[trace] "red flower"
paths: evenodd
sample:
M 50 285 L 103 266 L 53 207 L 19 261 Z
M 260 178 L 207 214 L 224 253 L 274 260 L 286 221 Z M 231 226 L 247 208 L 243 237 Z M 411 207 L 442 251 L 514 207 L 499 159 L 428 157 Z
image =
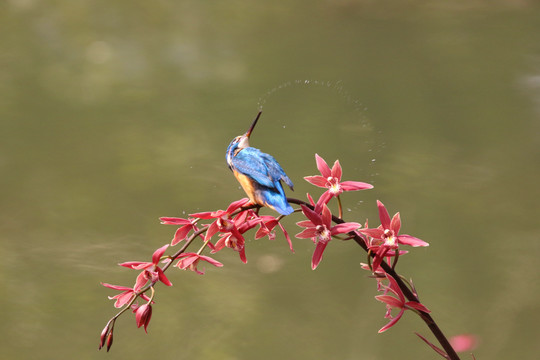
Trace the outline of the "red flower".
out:
M 235 236 L 231 233 L 227 233 L 223 235 L 222 234 L 220 239 L 216 242 L 215 249 L 211 251 L 212 254 L 217 252 L 221 250 L 226 247 L 230 248 L 239 253 L 240 259 L 243 263 L 247 263 L 247 259 L 245 251 L 245 238 L 239 238 Z
M 136 286 L 134 288 L 135 292 L 141 289 L 146 283 L 148 279 L 153 283 L 160 281 L 167 286 L 172 286 L 172 283 L 168 280 L 163 271 L 158 265 L 161 258 L 169 245 L 168 244 L 156 250 L 153 254 L 152 258 L 152 262 L 139 262 L 135 261 L 127 262 L 119 264 L 119 265 L 133 269 L 138 270 L 143 270 L 137 278 Z
M 291 251 L 294 253 L 294 251 L 291 239 L 288 233 L 278 219 L 271 216 L 259 216 L 260 222 L 260 228 L 256 231 L 255 239 L 259 239 L 267 235 L 270 240 L 275 240 L 275 233 L 274 229 L 278 224 L 282 231 L 289 245 Z
M 195 226 L 197 219 L 190 218 L 186 219 L 173 217 L 160 217 L 161 224 L 170 225 L 181 225 L 176 231 L 172 241 L 171 242 L 171 246 L 177 245 L 180 241 L 185 240 L 188 234 L 191 230 L 196 231 L 200 230 Z
M 216 260 L 210 257 L 193 253 L 184 253 L 179 256 L 179 258 L 183 258 L 177 262 L 176 266 L 181 269 L 185 269 L 189 268 L 190 270 L 194 271 L 198 274 L 203 275 L 205 271 L 199 271 L 197 267 L 200 260 L 205 261 L 217 267 L 222 267 L 223 264 Z
M 244 244 L 245 244 L 245 240 L 242 234 L 256 226 L 261 221 L 258 217 L 254 216 L 255 213 L 251 210 L 247 210 L 241 212 L 231 219 L 229 216 L 222 215 L 215 220 L 212 224 L 210 224 L 206 233 L 205 240 L 208 240 L 217 233 L 220 232 L 220 238 L 213 247 L 212 253 L 216 253 L 225 247 L 231 248 L 239 253 L 242 262 L 247 263 Z
M 113 285 L 106 283 L 100 283 L 104 286 L 115 290 L 122 291 L 120 294 L 111 297 L 111 296 L 107 297 L 110 299 L 116 299 L 116 301 L 114 305 L 117 309 L 125 305 L 131 301 L 135 295 L 135 290 L 134 292 L 133 288 L 123 286 Z M 143 294 L 142 293 L 141 297 L 146 297 L 146 300 L 150 300 Z
M 144 325 L 144 329 L 146 333 L 147 331 L 147 327 L 151 319 L 152 313 L 152 306 L 148 303 L 147 303 L 140 306 L 135 310 L 135 314 L 137 326 L 139 328 Z
M 242 234 L 256 225 L 260 221 L 251 219 L 255 213 L 251 210 L 240 211 L 233 219 L 231 215 L 249 203 L 249 198 L 244 198 L 231 203 L 226 210 L 221 210 L 210 212 L 206 212 L 190 214 L 190 216 L 202 219 L 217 219 L 209 225 L 205 236 L 205 240 L 212 249 L 212 254 L 218 251 L 225 247 L 229 247 L 240 253 L 241 260 L 245 263 L 247 262 L 244 246 L 245 240 Z M 208 241 L 219 231 L 221 237 L 214 246 Z
M 317 244 L 312 259 L 312 269 L 314 270 L 320 262 L 324 251 L 328 243 L 334 235 L 347 233 L 361 227 L 360 223 L 351 222 L 339 224 L 332 226 L 332 215 L 326 204 L 322 204 L 322 216 L 302 204 L 301 207 L 304 214 L 309 220 L 301 221 L 296 225 L 306 228 L 295 236 L 298 238 L 310 238 Z
M 324 203 L 326 204 L 333 197 L 337 197 L 344 191 L 354 191 L 374 188 L 372 185 L 367 183 L 354 181 L 347 181 L 341 182 L 342 170 L 339 160 L 336 160 L 331 169 L 322 157 L 315 153 L 317 167 L 321 174 L 321 175 L 303 177 L 305 180 L 316 186 L 329 189 L 321 196 L 317 204 L 318 205 Z
M 378 228 L 365 228 L 358 231 L 361 233 L 372 238 L 371 243 L 367 245 L 372 251 L 376 252 L 373 267 L 377 268 L 385 256 L 393 256 L 399 244 L 413 246 L 413 247 L 426 246 L 430 246 L 427 242 L 412 236 L 404 234 L 399 235 L 399 231 L 401 226 L 400 213 L 396 213 L 391 220 L 388 213 L 383 203 L 377 200 L 377 202 L 381 224 Z M 390 252 L 392 249 L 394 252 Z
M 396 281 L 392 276 L 386 274 L 386 276 L 389 281 L 389 285 L 382 285 L 385 289 L 385 293 L 392 292 L 396 297 L 388 295 L 381 295 L 375 296 L 376 299 L 386 304 L 387 311 L 384 317 L 391 320 L 377 332 L 382 333 L 397 323 L 402 316 L 405 310 L 412 309 L 429 313 L 430 311 L 421 303 L 414 301 L 404 301 L 406 300 L 404 295 Z M 391 313 L 392 309 L 400 309 L 399 313 L 393 317 Z

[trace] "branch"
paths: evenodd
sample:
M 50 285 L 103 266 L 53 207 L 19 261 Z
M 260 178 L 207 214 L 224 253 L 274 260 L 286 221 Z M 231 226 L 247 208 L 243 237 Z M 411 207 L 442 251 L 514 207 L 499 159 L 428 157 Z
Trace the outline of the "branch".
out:
M 430 314 L 418 310 L 417 312 L 439 342 L 448 355 L 448 359 L 453 360 L 459 360 L 459 357 L 451 345 Z M 380 266 L 385 272 L 393 277 L 396 281 L 406 298 L 410 301 L 420 302 L 418 298 L 405 283 L 402 279 L 389 264 L 382 260 Z M 372 257 L 375 257 L 375 253 L 369 251 L 366 244 L 366 240 L 361 235 L 354 231 L 348 233 L 354 241 Z M 294 198 L 287 198 L 287 202 L 308 207 L 314 211 L 314 207 L 310 204 L 304 201 Z M 339 224 L 346 222 L 342 219 L 332 214 L 332 222 Z

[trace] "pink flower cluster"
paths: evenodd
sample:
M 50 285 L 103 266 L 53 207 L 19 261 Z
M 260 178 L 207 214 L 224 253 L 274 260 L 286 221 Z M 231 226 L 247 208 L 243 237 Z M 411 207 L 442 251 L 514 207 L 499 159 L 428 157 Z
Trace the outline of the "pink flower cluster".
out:
M 391 275 L 385 272 L 381 265 L 385 258 L 389 264 L 393 258 L 394 260 L 392 268 L 396 265 L 398 257 L 409 252 L 405 250 L 400 250 L 400 245 L 406 245 L 414 247 L 425 246 L 430 246 L 427 242 L 412 236 L 404 234 L 399 234 L 401 226 L 401 220 L 399 212 L 394 215 L 391 219 L 387 210 L 382 202 L 377 201 L 381 225 L 375 228 L 368 228 L 366 222 L 366 228 L 359 230 L 362 235 L 368 250 L 368 260 L 371 260 L 370 255 L 373 255 L 373 264 L 362 264 L 362 268 L 371 271 L 377 279 L 377 287 L 378 291 L 382 291 L 384 295 L 375 296 L 376 299 L 386 304 L 387 310 L 385 318 L 390 319 L 389 323 L 381 328 L 378 332 L 383 332 L 395 325 L 406 309 L 429 313 L 430 311 L 423 305 L 416 301 L 405 301 L 405 296 L 402 289 L 397 283 L 396 279 Z M 399 309 L 398 315 L 394 317 L 391 313 L 393 309 Z M 388 285 L 384 285 L 384 280 L 388 280 Z M 411 283 L 410 288 L 414 288 Z M 388 295 L 389 293 L 395 296 Z
M 312 270 L 316 269 L 322 259 L 323 252 L 333 236 L 349 233 L 361 227 L 361 224 L 354 222 L 340 223 L 332 227 L 332 215 L 327 205 L 332 198 L 338 198 L 345 191 L 354 191 L 374 188 L 371 184 L 354 181 L 341 181 L 342 173 L 342 167 L 337 159 L 331 169 L 324 159 L 317 154 L 315 154 L 316 163 L 321 175 L 303 177 L 304 179 L 315 186 L 327 189 L 320 197 L 316 204 L 313 201 L 312 196 L 307 194 L 313 209 L 301 204 L 302 211 L 308 220 L 297 222 L 297 225 L 306 229 L 295 236 L 298 238 L 310 238 L 316 245 L 311 264 Z M 342 213 L 341 206 L 341 202 L 339 202 L 339 213 Z
M 153 253 L 151 261 L 128 261 L 118 265 L 139 271 L 134 286 L 131 287 L 101 283 L 106 287 L 121 292 L 108 298 L 115 300 L 115 308 L 130 307 L 135 314 L 136 323 L 138 327 L 143 326 L 146 331 L 152 315 L 153 298 L 147 296 L 145 292 L 151 289 L 153 294 L 155 284 L 160 282 L 168 286 L 173 285 L 166 276 L 165 272 L 171 264 L 180 269 L 193 271 L 200 275 L 204 274 L 204 270 L 200 266 L 201 261 L 217 267 L 223 267 L 222 263 L 207 255 L 202 255 L 202 251 L 208 248 L 213 255 L 225 248 L 229 248 L 237 252 L 242 262 L 246 263 L 245 239 L 243 234 L 258 226 L 254 239 L 265 237 L 275 239 L 275 227 L 280 228 L 289 244 L 289 248 L 293 251 L 292 242 L 287 232 L 280 222 L 281 217 L 261 215 L 250 206 L 249 199 L 243 198 L 230 204 L 226 210 L 222 210 L 190 214 L 188 219 L 173 217 L 164 217 L 160 218 L 162 224 L 178 226 L 171 242 L 159 248 Z M 108 350 L 112 343 L 112 334 L 115 317 L 104 328 L 101 338 L 100 348 L 106 345 Z M 197 237 L 204 242 L 198 252 L 187 252 L 186 249 Z M 165 251 L 171 246 L 175 246 L 184 242 L 184 247 L 172 255 L 165 256 Z M 139 297 L 146 302 L 142 306 L 134 301 Z
M 406 309 L 429 313 L 428 308 L 416 301 L 406 301 L 402 290 L 393 277 L 385 272 L 380 266 L 385 259 L 390 260 L 408 252 L 399 249 L 399 245 L 420 246 L 428 246 L 429 244 L 415 237 L 399 233 L 401 226 L 400 214 L 396 213 L 391 219 L 385 207 L 382 202 L 377 201 L 381 225 L 375 228 L 365 228 L 361 229 L 361 224 L 354 222 L 342 222 L 332 226 L 332 215 L 327 205 L 332 198 L 338 198 L 338 206 L 342 207 L 338 196 L 345 191 L 372 189 L 372 185 L 366 183 L 353 181 L 341 181 L 342 171 L 339 161 L 336 161 L 331 169 L 323 158 L 315 154 L 317 167 L 321 175 L 304 177 L 306 180 L 314 185 L 327 189 L 315 204 L 310 195 L 309 197 L 313 210 L 301 204 L 302 211 L 308 220 L 301 221 L 296 224 L 306 229 L 295 236 L 299 238 L 311 238 L 316 245 L 312 260 L 312 269 L 316 268 L 321 261 L 324 250 L 333 236 L 344 234 L 361 236 L 365 243 L 368 250 L 368 258 L 373 255 L 373 264 L 363 264 L 363 268 L 372 272 L 377 279 L 378 289 L 385 294 L 376 296 L 376 300 L 386 303 L 387 311 L 384 318 L 391 319 L 389 323 L 379 330 L 379 333 L 385 331 L 397 323 Z M 391 315 L 393 309 L 399 309 L 399 313 L 395 316 Z M 388 280 L 388 285 L 383 281 Z

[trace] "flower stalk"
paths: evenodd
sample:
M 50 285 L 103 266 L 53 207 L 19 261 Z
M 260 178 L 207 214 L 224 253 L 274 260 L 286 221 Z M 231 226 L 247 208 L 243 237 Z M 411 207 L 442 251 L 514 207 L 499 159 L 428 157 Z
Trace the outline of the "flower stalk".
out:
M 423 320 L 440 344 L 446 353 L 449 359 L 454 360 L 459 360 L 459 357 L 444 334 L 430 314 L 419 310 L 417 312 L 422 320 Z M 397 273 L 394 268 L 384 261 L 382 261 L 379 266 L 388 274 L 393 277 L 405 297 L 410 301 L 420 302 L 418 298 L 411 290 Z M 370 251 L 366 245 L 366 239 L 355 231 L 352 231 L 348 233 L 356 243 L 367 252 L 371 259 L 377 255 Z M 313 206 L 301 200 L 293 198 L 286 198 L 289 202 L 299 205 L 303 205 L 313 209 Z M 339 224 L 346 222 L 344 220 L 338 217 L 332 215 L 332 222 Z

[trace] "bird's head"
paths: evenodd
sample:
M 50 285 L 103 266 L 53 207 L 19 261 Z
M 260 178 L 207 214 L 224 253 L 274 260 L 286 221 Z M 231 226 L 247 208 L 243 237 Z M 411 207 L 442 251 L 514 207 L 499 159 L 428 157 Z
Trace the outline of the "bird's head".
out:
M 249 138 L 262 112 L 260 110 L 255 119 L 250 127 L 246 133 L 242 135 L 235 137 L 231 142 L 228 147 L 227 153 L 233 156 L 239 151 L 250 146 L 249 143 Z

